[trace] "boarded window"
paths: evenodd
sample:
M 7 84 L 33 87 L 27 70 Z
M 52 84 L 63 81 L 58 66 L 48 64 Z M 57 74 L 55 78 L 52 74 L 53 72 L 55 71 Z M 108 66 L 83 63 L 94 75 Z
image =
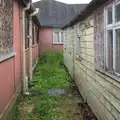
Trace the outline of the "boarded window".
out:
M 80 48 L 81 50 L 80 43 L 81 45 L 80 38 L 80 25 L 77 25 L 76 32 L 76 53 L 77 57 L 80 57 L 80 53 L 81 51 Z
M 78 35 L 76 38 L 76 55 L 79 56 L 80 56 L 80 37 Z
M 72 45 L 71 38 L 71 29 L 69 27 L 68 32 L 68 52 L 71 52 L 71 43 Z

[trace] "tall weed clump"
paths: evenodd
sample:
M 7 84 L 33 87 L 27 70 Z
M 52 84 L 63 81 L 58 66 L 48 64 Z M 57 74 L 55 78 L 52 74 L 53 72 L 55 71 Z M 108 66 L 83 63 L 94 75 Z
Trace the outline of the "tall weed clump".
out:
M 37 66 L 40 66 L 36 68 L 36 71 L 39 71 L 40 75 L 43 75 L 41 76 L 46 77 L 54 75 L 54 73 L 56 73 L 59 69 L 61 66 L 63 62 L 63 53 L 61 52 L 57 53 L 52 51 L 49 51 L 44 54 L 46 55 L 41 56 L 38 64 L 40 64 Z

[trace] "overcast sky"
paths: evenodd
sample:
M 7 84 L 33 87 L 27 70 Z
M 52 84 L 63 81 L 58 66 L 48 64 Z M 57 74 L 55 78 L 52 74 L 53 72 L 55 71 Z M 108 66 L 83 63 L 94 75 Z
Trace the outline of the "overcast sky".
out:
M 71 4 L 84 3 L 88 3 L 92 0 L 55 0 L 58 1 Z M 39 1 L 41 0 L 33 0 L 33 2 Z

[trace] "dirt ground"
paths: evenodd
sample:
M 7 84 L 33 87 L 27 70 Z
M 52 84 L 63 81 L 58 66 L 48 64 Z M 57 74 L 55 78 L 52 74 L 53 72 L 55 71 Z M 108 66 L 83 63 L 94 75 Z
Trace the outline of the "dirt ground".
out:
M 71 93 L 67 95 L 66 96 L 67 99 L 62 101 L 61 102 L 57 108 L 56 109 L 61 112 L 64 113 L 55 119 L 56 120 L 97 120 L 94 115 L 93 115 L 91 111 L 87 105 L 88 104 L 78 104 L 76 100 L 75 95 L 72 93 Z M 30 113 L 34 113 L 35 109 L 34 111 L 35 108 L 34 103 L 30 102 L 32 101 L 27 100 L 27 103 L 26 101 L 22 101 L 20 104 L 20 108 L 19 108 L 21 116 L 20 116 L 19 120 L 28 120 L 30 119 L 28 117 L 28 116 Z M 30 120 L 42 120 L 40 119 L 36 119 L 33 118 L 31 119 Z M 19 118 L 15 119 L 16 120 L 18 120 L 18 119 Z
M 50 53 L 45 56 L 41 57 L 37 65 L 33 75 L 33 79 L 32 83 L 29 87 L 30 95 L 28 96 L 22 96 L 20 102 L 17 106 L 16 114 L 12 120 L 96 120 L 95 116 L 93 114 L 89 108 L 84 102 L 81 97 L 75 84 L 75 81 L 71 79 L 70 75 L 69 75 L 67 70 L 62 63 L 63 59 L 63 58 L 62 54 Z

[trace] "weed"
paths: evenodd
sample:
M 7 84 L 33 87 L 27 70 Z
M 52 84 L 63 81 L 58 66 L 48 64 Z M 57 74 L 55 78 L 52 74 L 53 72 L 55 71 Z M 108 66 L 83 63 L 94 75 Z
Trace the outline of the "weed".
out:
M 48 52 L 44 55 L 45 56 L 40 57 L 40 59 L 35 70 L 33 78 L 33 82 L 35 83 L 35 86 L 30 89 L 31 93 L 33 92 L 40 93 L 40 92 L 45 94 L 40 95 L 36 94 L 37 96 L 32 97 L 28 97 L 23 100 L 22 110 L 21 110 L 24 117 L 21 119 L 19 120 L 24 120 L 25 117 L 25 120 L 57 120 L 58 118 L 62 118 L 62 116 L 65 116 L 65 113 L 60 110 L 60 105 L 61 107 L 64 103 L 67 104 L 71 104 L 71 98 L 69 98 L 69 96 L 50 95 L 47 94 L 47 93 L 49 89 L 64 88 L 69 88 L 70 85 L 69 80 L 70 78 L 62 65 L 63 63 L 63 55 L 62 53 Z M 16 120 L 18 120 L 17 118 Z M 27 108 L 29 109 L 26 109 Z
M 53 52 L 48 52 L 43 56 L 41 56 L 39 62 L 38 61 L 38 66 L 36 68 L 35 72 L 44 77 L 54 76 L 53 75 L 57 72 L 55 71 L 59 70 L 59 68 L 63 61 L 63 53 L 58 53 L 51 51 Z

